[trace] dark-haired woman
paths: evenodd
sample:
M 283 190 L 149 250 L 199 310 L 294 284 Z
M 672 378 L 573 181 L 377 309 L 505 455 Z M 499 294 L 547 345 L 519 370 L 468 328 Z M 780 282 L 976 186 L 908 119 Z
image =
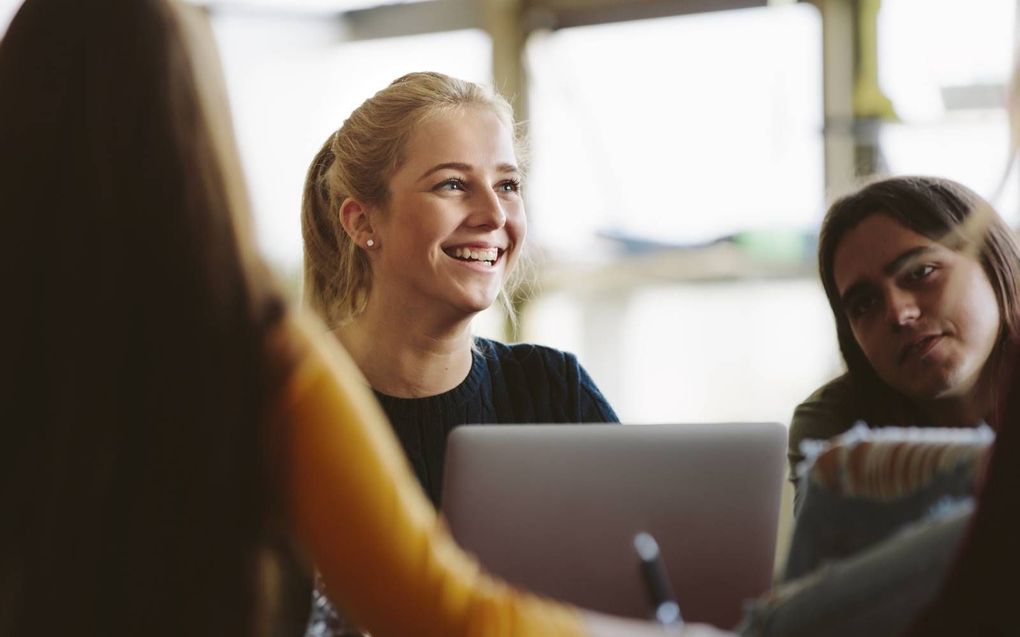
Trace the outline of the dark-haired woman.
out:
M 1020 252 L 1009 229 L 984 200 L 967 188 L 950 180 L 930 177 L 898 177 L 875 182 L 833 204 L 822 225 L 819 254 L 820 276 L 835 318 L 839 343 L 848 372 L 818 390 L 796 408 L 791 425 L 789 454 L 793 476 L 802 457 L 801 440 L 831 438 L 862 420 L 870 426 L 969 426 L 996 421 L 997 388 L 1006 344 L 1017 334 L 1020 281 Z M 971 241 L 963 231 L 965 222 L 976 209 L 989 213 L 985 240 Z

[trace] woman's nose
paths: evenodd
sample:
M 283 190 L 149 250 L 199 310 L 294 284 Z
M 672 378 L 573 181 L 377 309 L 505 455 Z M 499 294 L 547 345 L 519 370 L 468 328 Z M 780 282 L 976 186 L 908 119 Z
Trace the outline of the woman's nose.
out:
M 497 193 L 490 189 L 483 189 L 472 203 L 472 209 L 470 221 L 472 225 L 476 226 L 489 227 L 498 229 L 505 225 L 507 218 L 506 212 L 500 199 Z
M 889 290 L 886 299 L 888 318 L 891 325 L 895 327 L 900 327 L 910 325 L 921 316 L 921 311 L 915 295 L 908 291 L 896 289 Z

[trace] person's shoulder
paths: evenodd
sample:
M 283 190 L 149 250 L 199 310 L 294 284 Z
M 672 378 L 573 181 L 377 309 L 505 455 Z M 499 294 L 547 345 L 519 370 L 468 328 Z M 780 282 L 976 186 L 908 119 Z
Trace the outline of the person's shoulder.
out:
M 849 428 L 861 415 L 859 411 L 860 400 L 853 382 L 848 374 L 844 374 L 818 388 L 796 407 L 791 423 L 791 438 L 828 438 Z
M 549 385 L 567 387 L 586 386 L 595 386 L 574 354 L 551 347 L 530 343 L 518 343 L 508 344 L 489 339 L 476 338 L 476 349 L 485 360 L 490 374 L 502 376 L 504 379 L 533 386 L 538 385 Z
M 533 416 L 545 422 L 618 422 L 619 418 L 587 372 L 580 364 L 575 354 L 547 346 L 530 343 L 507 344 L 488 339 L 476 338 L 476 349 L 486 361 L 493 383 L 512 389 L 515 395 L 529 394 L 540 404 L 546 405 L 548 413 Z
M 840 376 L 824 384 L 811 393 L 801 404 L 813 404 L 818 403 L 830 405 L 844 405 L 853 403 L 857 393 L 849 373 L 845 373 Z
M 791 480 L 798 485 L 799 468 L 805 457 L 801 447 L 804 440 L 826 440 L 849 429 L 859 417 L 859 404 L 853 382 L 847 373 L 818 388 L 795 408 L 789 429 L 788 448 L 788 456 Z M 799 486 L 795 497 L 798 502 L 802 496 Z
M 528 343 L 518 343 L 508 344 L 487 338 L 475 337 L 476 346 L 482 354 L 488 358 L 497 360 L 502 363 L 510 363 L 530 367 L 539 366 L 560 369 L 578 366 L 577 358 L 574 354 L 543 345 Z

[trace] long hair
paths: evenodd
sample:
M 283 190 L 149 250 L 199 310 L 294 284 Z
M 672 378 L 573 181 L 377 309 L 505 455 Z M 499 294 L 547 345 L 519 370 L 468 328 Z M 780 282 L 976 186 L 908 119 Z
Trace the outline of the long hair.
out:
M 1020 252 L 1009 228 L 983 198 L 961 184 L 942 178 L 919 176 L 889 178 L 874 182 L 832 204 L 825 217 L 820 234 L 818 263 L 821 280 L 836 322 L 838 342 L 852 380 L 863 396 L 865 414 L 870 408 L 911 412 L 910 400 L 892 389 L 878 377 L 856 340 L 840 301 L 833 270 L 835 253 L 844 236 L 873 214 L 885 214 L 912 231 L 946 245 L 957 251 L 973 250 L 994 290 L 1002 323 L 990 365 L 1001 365 L 1000 355 L 1020 332 Z M 963 231 L 964 222 L 977 210 L 987 210 L 990 214 L 983 242 L 975 246 Z
M 202 58 L 202 35 L 192 30 L 194 16 L 164 0 L 26 0 L 0 45 L 0 253 L 6 298 L 0 320 L 0 413 L 5 424 L 0 456 L 0 635 L 251 635 L 255 626 L 260 553 L 267 540 L 272 498 L 266 453 L 266 411 L 282 367 L 266 354 L 266 337 L 282 317 L 283 305 L 254 252 L 245 220 L 248 211 L 226 114 L 217 112 L 218 62 Z
M 504 98 L 487 87 L 434 72 L 418 72 L 402 76 L 359 106 L 335 133 L 330 134 L 310 165 L 305 182 L 301 216 L 304 245 L 303 295 L 305 303 L 332 327 L 354 318 L 363 310 L 372 286 L 372 272 L 367 258 L 340 224 L 339 209 L 347 198 L 352 197 L 366 204 L 384 208 L 389 198 L 388 181 L 403 163 L 406 145 L 416 128 L 436 114 L 467 107 L 485 108 L 495 113 L 514 134 L 515 149 L 519 161 L 524 160 L 523 142 L 515 132 L 512 109 Z M 511 318 L 514 314 L 506 291 L 515 289 L 519 282 L 514 276 L 499 295 Z M 518 267 L 512 275 L 524 271 Z

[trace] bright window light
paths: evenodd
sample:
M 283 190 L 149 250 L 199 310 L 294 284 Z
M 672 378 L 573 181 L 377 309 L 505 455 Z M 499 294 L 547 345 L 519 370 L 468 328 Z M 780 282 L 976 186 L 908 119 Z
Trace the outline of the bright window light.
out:
M 528 48 L 533 166 L 527 189 L 532 238 L 543 244 L 553 264 L 606 252 L 595 234 L 607 231 L 681 245 L 701 243 L 744 230 L 814 229 L 824 208 L 822 128 L 821 27 L 818 11 L 804 3 L 790 6 L 749 9 L 564 30 L 532 38 Z M 626 266 L 611 261 L 565 268 L 576 275 L 527 306 L 524 338 L 574 351 L 625 422 L 696 422 L 766 420 L 788 423 L 795 405 L 842 370 L 831 313 L 816 277 L 692 282 L 677 274 L 671 282 L 649 278 L 611 284 L 604 283 Z M 698 252 L 679 247 L 665 254 Z
M 746 229 L 816 225 L 823 207 L 823 177 L 820 16 L 813 7 L 801 4 L 568 29 L 533 37 L 528 46 L 534 161 L 529 187 L 529 204 L 535 232 L 542 242 L 555 245 L 558 255 L 588 253 L 599 245 L 592 237 L 602 231 L 682 243 L 699 243 Z
M 342 21 L 285 20 L 242 14 L 214 14 L 214 28 L 221 49 L 240 149 L 252 197 L 261 246 L 279 270 L 295 276 L 301 265 L 300 204 L 306 169 L 321 145 L 358 105 L 401 75 L 414 71 L 432 70 L 479 82 L 491 82 L 491 42 L 486 33 L 474 30 L 357 42 L 345 42 Z
M 0 0 L 0 37 L 4 34 L 10 21 L 14 16 L 18 9 L 22 5 L 22 0 Z
M 901 122 L 884 125 L 880 133 L 881 149 L 890 174 L 929 174 L 956 179 L 986 196 L 992 195 L 1005 169 L 1008 147 L 1008 122 L 1004 104 L 1005 90 L 1013 59 L 1016 1 L 1012 0 L 986 0 L 968 3 L 951 0 L 884 0 L 879 15 L 879 62 L 881 87 L 892 102 Z M 1000 198 L 994 204 L 1007 220 L 1015 225 L 1020 221 L 1017 180 L 1014 173 Z

